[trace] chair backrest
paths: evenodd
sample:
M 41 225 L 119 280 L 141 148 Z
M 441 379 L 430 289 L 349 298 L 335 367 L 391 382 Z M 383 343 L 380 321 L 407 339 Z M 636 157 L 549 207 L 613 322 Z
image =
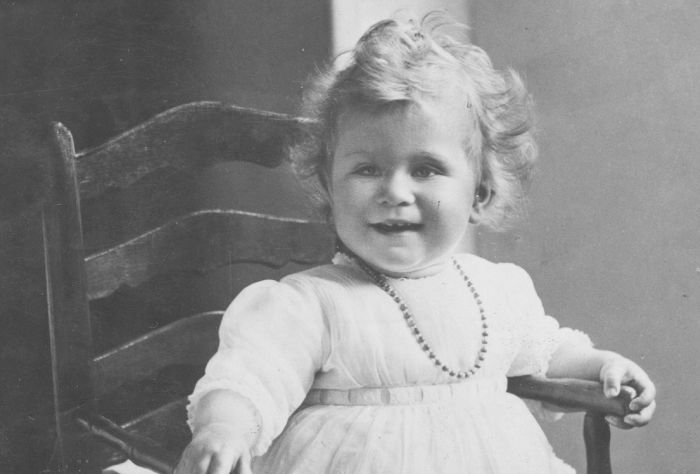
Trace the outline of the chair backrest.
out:
M 216 332 L 222 309 L 200 304 L 191 288 L 206 286 L 206 274 L 223 266 L 255 263 L 278 270 L 291 263 L 310 265 L 329 261 L 333 245 L 331 232 L 321 223 L 230 209 L 203 209 L 197 176 L 220 162 L 239 160 L 273 168 L 284 162 L 288 143 L 304 131 L 302 120 L 205 101 L 176 107 L 94 149 L 76 153 L 70 132 L 60 124 L 54 124 L 54 154 L 50 168 L 50 198 L 42 213 L 58 448 L 66 437 L 66 423 L 74 409 L 98 404 L 109 405 L 105 400 L 122 400 L 117 411 L 129 412 L 134 404 L 118 392 L 126 387 L 138 387 L 138 381 L 173 367 L 178 379 L 187 378 L 187 383 L 168 391 L 167 396 L 183 396 L 188 390 L 217 346 Z M 164 403 L 162 389 L 147 396 L 153 404 Z M 236 288 L 231 284 L 226 300 L 235 296 Z M 125 420 L 133 415 L 118 413 L 113 418 Z

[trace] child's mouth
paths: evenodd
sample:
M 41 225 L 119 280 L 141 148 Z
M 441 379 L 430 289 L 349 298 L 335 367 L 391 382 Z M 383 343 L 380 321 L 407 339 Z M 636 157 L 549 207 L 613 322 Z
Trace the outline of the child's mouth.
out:
M 373 229 L 383 234 L 394 234 L 411 231 L 419 231 L 423 224 L 403 222 L 397 222 L 395 223 L 381 223 L 369 224 Z

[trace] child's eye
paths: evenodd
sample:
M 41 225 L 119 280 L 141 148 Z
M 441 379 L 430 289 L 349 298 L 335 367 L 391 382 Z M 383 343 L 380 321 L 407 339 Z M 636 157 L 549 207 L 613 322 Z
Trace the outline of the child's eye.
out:
M 413 176 L 420 178 L 429 178 L 439 174 L 441 174 L 441 170 L 433 166 L 425 166 L 421 166 L 417 168 L 413 171 Z
M 361 165 L 355 168 L 354 173 L 355 174 L 362 176 L 375 176 L 379 174 L 379 170 L 376 166 L 367 164 L 368 165 Z

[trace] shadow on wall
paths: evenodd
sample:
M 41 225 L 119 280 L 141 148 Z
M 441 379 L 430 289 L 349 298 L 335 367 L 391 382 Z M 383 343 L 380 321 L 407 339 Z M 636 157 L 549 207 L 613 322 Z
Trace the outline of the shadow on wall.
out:
M 170 107 L 195 100 L 220 100 L 244 106 L 283 112 L 295 112 L 307 74 L 328 58 L 330 45 L 329 5 L 321 0 L 258 2 L 254 0 L 189 2 L 184 0 L 121 0 L 97 3 L 86 0 L 69 0 L 60 2 L 14 2 L 5 6 L 0 17 L 0 60 L 4 66 L 0 82 L 0 276 L 0 407 L 0 472 L 41 472 L 51 454 L 51 384 L 48 334 L 46 324 L 41 234 L 36 209 L 24 212 L 28 206 L 41 201 L 45 188 L 43 169 L 47 154 L 45 139 L 50 121 L 62 121 L 74 134 L 78 149 L 89 148 Z M 210 198 L 224 205 L 238 184 L 215 177 L 216 188 Z M 276 191 L 290 186 L 289 175 L 275 180 Z M 225 177 L 241 174 L 232 168 L 220 174 Z M 250 178 L 241 182 L 251 188 Z

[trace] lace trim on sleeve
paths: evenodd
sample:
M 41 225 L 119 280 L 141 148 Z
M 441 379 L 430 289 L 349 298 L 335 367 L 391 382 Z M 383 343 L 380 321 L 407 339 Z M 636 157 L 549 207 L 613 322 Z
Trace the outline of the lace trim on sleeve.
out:
M 522 339 L 517 358 L 508 374 L 509 376 L 526 375 L 532 374 L 541 375 L 547 371 L 551 357 L 560 343 L 559 332 L 559 326 L 556 320 L 552 317 L 543 315 L 539 317 L 535 324 L 530 324 L 526 336 Z
M 531 279 L 525 270 L 515 265 L 509 264 L 501 264 L 503 275 L 502 280 L 506 286 L 507 295 L 511 310 L 515 313 L 514 322 L 516 331 L 519 335 L 519 347 L 515 358 L 508 373 L 509 376 L 536 374 L 545 374 L 548 370 L 551 358 L 558 347 L 564 342 L 569 342 L 575 344 L 591 345 L 590 339 L 583 332 L 567 328 L 560 328 L 556 319 L 546 315 Z
M 205 394 L 217 389 L 229 390 L 249 400 L 258 412 L 261 426 L 257 442 L 250 449 L 255 457 L 264 454 L 274 439 L 283 429 L 291 413 L 303 400 L 313 381 L 313 374 L 323 363 L 327 344 L 323 332 L 325 326 L 320 308 L 310 304 L 297 290 L 284 282 L 262 281 L 245 288 L 235 299 L 224 314 L 219 331 L 220 347 L 207 365 L 205 374 L 197 383 L 187 405 L 188 423 L 192 429 L 197 405 Z M 294 334 L 294 345 L 289 342 L 290 334 Z
M 212 391 L 220 389 L 229 390 L 247 399 L 256 410 L 259 419 L 262 412 L 269 415 L 265 417 L 268 422 L 262 423 L 257 441 L 251 448 L 252 455 L 259 456 L 265 453 L 274 439 L 275 435 L 282 427 L 276 426 L 275 421 L 286 417 L 280 411 L 277 405 L 270 396 L 268 391 L 256 377 L 241 374 L 239 380 L 235 380 L 221 378 L 217 379 L 202 379 L 197 385 L 193 394 L 188 397 L 187 412 L 187 422 L 191 430 L 193 430 L 195 418 L 195 408 L 203 396 Z
M 563 343 L 569 343 L 578 346 L 582 346 L 593 347 L 593 343 L 588 335 L 582 331 L 575 329 L 565 327 L 560 329 L 558 335 L 558 343 L 557 347 Z
M 554 339 L 555 343 L 553 347 L 550 351 L 543 366 L 545 370 L 537 373 L 544 374 L 548 370 L 549 364 L 554 353 L 559 346 L 564 343 L 568 343 L 576 345 L 582 345 L 592 347 L 593 343 L 587 334 L 579 330 L 568 328 L 559 328 Z M 559 411 L 551 406 L 536 400 L 524 399 L 524 401 L 530 411 L 539 419 L 546 422 L 553 422 L 557 421 L 563 417 L 564 412 Z

